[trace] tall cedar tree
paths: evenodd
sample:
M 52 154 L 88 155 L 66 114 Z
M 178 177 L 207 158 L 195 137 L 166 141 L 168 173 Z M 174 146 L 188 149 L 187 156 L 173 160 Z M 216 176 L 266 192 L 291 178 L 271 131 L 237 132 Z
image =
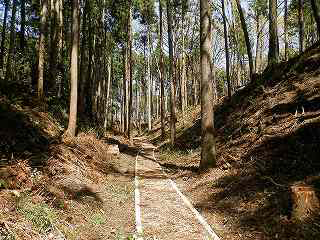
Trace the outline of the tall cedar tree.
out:
M 173 26 L 172 21 L 173 21 L 172 16 L 172 8 L 171 1 L 167 0 L 167 9 L 168 35 L 169 55 L 169 79 L 171 80 L 170 89 L 170 102 L 171 108 L 170 125 L 171 145 L 174 145 L 176 137 L 176 110 L 175 91 L 175 87 L 174 66 L 173 45 L 172 24 Z
M 6 74 L 5 79 L 10 80 L 12 77 L 12 62 L 14 55 L 15 44 L 16 26 L 16 16 L 17 4 L 17 0 L 13 0 L 12 9 L 11 19 L 10 34 L 9 50 L 7 59 Z
M 44 96 L 44 88 L 43 90 L 44 82 L 44 70 L 45 50 L 45 39 L 47 28 L 47 21 L 48 5 L 48 1 L 46 0 L 42 0 L 41 7 L 41 15 L 40 28 L 40 32 L 38 56 L 39 60 L 38 61 L 38 92 L 37 92 L 39 101 L 40 100 L 42 100 Z
M 3 68 L 4 59 L 5 51 L 5 45 L 6 31 L 7 21 L 9 6 L 9 0 L 5 0 L 5 8 L 3 21 L 2 30 L 1 40 L 0 57 L 0 68 Z
M 165 136 L 165 127 L 164 110 L 165 112 L 164 105 L 164 72 L 163 53 L 162 49 L 163 47 L 163 42 L 162 44 L 163 38 L 163 33 L 162 6 L 162 2 L 163 1 L 159 0 L 159 36 L 160 56 L 160 61 L 159 59 L 160 65 L 160 95 L 161 101 L 160 99 L 161 115 L 161 137 L 164 138 Z
M 268 61 L 268 65 L 271 66 L 279 62 L 279 47 L 278 40 L 277 21 L 277 0 L 269 0 L 269 44 Z
M 221 0 L 222 8 L 223 21 L 224 31 L 224 38 L 225 48 L 226 66 L 226 76 L 227 80 L 228 96 L 230 100 L 231 98 L 231 91 L 230 74 L 230 60 L 229 53 L 228 40 L 228 36 L 227 23 L 225 11 L 225 0 Z
M 67 136 L 75 136 L 76 134 L 77 116 L 77 102 L 78 80 L 78 62 L 79 36 L 79 32 L 80 28 L 79 23 L 79 0 L 73 0 L 73 4 L 72 25 L 72 39 L 71 66 L 71 84 L 70 107 L 68 127 L 67 130 L 65 134 Z
M 242 29 L 244 34 L 247 51 L 249 63 L 250 76 L 251 82 L 253 79 L 254 70 L 253 67 L 253 59 L 252 54 L 251 45 L 247 28 L 247 24 L 246 24 L 244 15 L 240 2 L 240 0 L 236 0 L 237 7 L 239 14 L 242 27 Z
M 201 149 L 201 153 L 200 170 L 204 170 L 208 168 L 216 166 L 216 152 L 215 147 L 214 124 L 213 101 L 213 92 L 211 64 L 210 54 L 210 50 L 212 46 L 211 27 L 211 12 L 209 2 L 209 0 L 200 0 L 200 40 L 201 72 L 201 134 L 202 140 Z

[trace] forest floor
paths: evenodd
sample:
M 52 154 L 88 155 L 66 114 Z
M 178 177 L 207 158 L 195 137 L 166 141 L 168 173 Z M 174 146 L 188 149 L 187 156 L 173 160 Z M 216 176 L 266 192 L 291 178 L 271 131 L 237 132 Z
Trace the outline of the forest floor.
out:
M 179 113 L 177 119 L 177 140 L 174 147 L 170 146 L 169 139 L 169 125 L 166 126 L 166 137 L 163 141 L 160 135 L 160 122 L 155 123 L 152 132 L 143 134 L 160 149 L 157 155 L 159 165 L 163 167 L 170 177 L 175 179 L 178 186 L 191 201 L 194 206 L 207 220 L 213 229 L 217 229 L 218 234 L 224 239 L 320 239 L 320 218 L 316 217 L 305 222 L 298 222 L 291 217 L 292 208 L 291 186 L 298 182 L 306 182 L 312 186 L 319 196 L 320 184 L 318 178 L 320 171 L 320 49 L 319 44 L 286 63 L 281 63 L 273 68 L 266 71 L 258 77 L 256 82 L 235 93 L 230 101 L 222 99 L 215 105 L 215 117 L 217 160 L 218 167 L 199 175 L 198 168 L 200 160 L 200 107 L 190 107 L 183 115 Z

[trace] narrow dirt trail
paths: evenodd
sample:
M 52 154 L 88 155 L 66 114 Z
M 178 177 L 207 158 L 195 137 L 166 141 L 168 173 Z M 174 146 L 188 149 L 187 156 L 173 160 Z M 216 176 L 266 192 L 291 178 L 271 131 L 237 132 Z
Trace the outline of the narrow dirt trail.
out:
M 206 222 L 204 218 L 194 209 L 186 197 L 182 194 L 173 181 L 168 178 L 154 158 L 154 146 L 144 143 L 140 144 L 140 150 L 136 157 L 135 178 L 135 199 L 136 221 L 136 228 L 138 233 L 139 239 L 156 239 L 167 240 L 178 239 L 193 240 L 212 239 L 216 240 L 220 239 L 212 229 Z

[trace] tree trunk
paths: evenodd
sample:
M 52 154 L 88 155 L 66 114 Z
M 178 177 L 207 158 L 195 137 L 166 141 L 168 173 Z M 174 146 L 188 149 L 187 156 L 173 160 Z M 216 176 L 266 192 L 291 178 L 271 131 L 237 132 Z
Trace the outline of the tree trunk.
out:
M 249 37 L 247 27 L 247 23 L 246 25 L 245 19 L 242 8 L 240 2 L 240 0 L 236 0 L 238 10 L 242 27 L 242 29 L 244 34 L 247 51 L 248 57 L 249 62 L 250 76 L 251 81 L 253 81 L 253 76 L 254 72 L 253 65 L 253 60 L 251 46 Z
M 123 108 L 123 129 L 123 133 L 126 133 L 127 129 L 127 104 L 126 106 L 127 100 L 127 88 L 128 80 L 127 82 L 128 76 L 128 51 L 128 47 L 127 43 L 125 43 L 123 49 L 123 86 L 122 84 L 123 90 L 123 104 L 122 102 Z
M 5 46 L 6 30 L 7 21 L 9 6 L 9 0 L 5 0 L 5 7 L 3 23 L 2 27 L 1 44 L 0 66 L 1 70 L 3 68 L 5 52 Z
M 316 22 L 318 35 L 318 39 L 320 39 L 320 19 L 319 10 L 317 4 L 315 0 L 311 0 L 311 5 L 313 12 L 314 17 Z
M 298 0 L 298 9 L 299 27 L 299 53 L 301 54 L 304 50 L 304 4 L 303 0 Z
M 80 67 L 79 98 L 78 109 L 80 116 L 85 113 L 85 89 L 87 85 L 88 78 L 86 77 L 88 60 L 87 47 L 88 49 L 87 42 L 87 32 L 86 34 L 88 22 L 87 20 L 89 20 L 89 25 L 90 23 L 90 19 L 88 18 L 89 6 L 89 1 L 85 1 L 85 4 L 82 16 L 82 36 L 80 50 Z
M 72 27 L 72 41 L 71 64 L 71 87 L 70 102 L 70 106 L 69 119 L 68 128 L 65 134 L 67 136 L 72 136 L 72 137 L 76 135 L 77 115 L 77 105 L 78 71 L 78 59 L 79 37 L 79 29 L 80 31 L 79 22 L 79 0 L 73 0 L 73 4 Z
M 128 134 L 128 138 L 131 139 L 131 135 L 130 130 L 131 132 L 132 113 L 132 97 L 133 99 L 132 85 L 133 75 L 132 77 L 133 71 L 133 65 L 132 60 L 133 62 L 132 55 L 132 9 L 130 5 L 129 15 L 128 26 L 128 34 L 129 60 L 128 64 L 129 70 L 129 91 L 128 113 L 128 131 L 127 129 Z
M 152 127 L 151 121 L 152 119 L 152 113 L 151 104 L 152 106 L 151 97 L 152 88 L 151 75 L 151 70 L 150 66 L 151 56 L 151 38 L 150 40 L 151 31 L 150 26 L 148 26 L 147 47 L 148 45 L 149 52 L 149 56 L 146 57 L 147 61 L 147 85 L 148 89 L 147 98 L 148 118 L 148 130 L 151 131 Z
M 20 38 L 20 48 L 23 53 L 25 46 L 25 25 L 26 21 L 25 8 L 25 0 L 21 0 L 21 7 L 20 11 L 21 17 L 21 21 Z
M 289 0 L 284 0 L 284 36 L 285 52 L 285 61 L 289 60 L 288 59 L 288 3 L 287 1 Z
M 277 21 L 277 0 L 269 0 L 269 44 L 268 61 L 268 65 L 271 66 L 279 62 L 279 47 L 278 40 Z
M 169 55 L 169 79 L 171 79 L 171 89 L 170 93 L 171 107 L 170 128 L 171 134 L 171 145 L 173 146 L 175 142 L 176 136 L 176 109 L 175 88 L 174 67 L 173 57 L 174 59 L 173 52 L 172 31 L 172 10 L 171 1 L 167 0 L 167 9 L 168 35 Z
M 164 110 L 165 112 L 164 99 L 164 72 L 163 53 L 162 49 L 163 47 L 163 31 L 162 8 L 162 2 L 163 1 L 159 0 L 159 13 L 160 17 L 159 22 L 159 36 L 160 56 L 160 64 L 159 62 L 160 68 L 160 95 L 161 101 L 160 99 L 161 123 L 161 136 L 163 140 L 165 137 L 165 115 Z
M 63 1 L 61 0 L 56 0 L 56 10 L 58 15 L 57 20 L 58 18 L 57 40 L 57 58 L 56 65 L 57 63 L 56 81 L 55 81 L 58 86 L 57 87 L 57 94 L 58 98 L 60 98 L 62 94 L 63 84 L 64 75 L 63 50 L 63 25 L 64 27 L 63 18 Z
M 45 38 L 47 31 L 47 18 L 48 4 L 47 0 L 42 0 L 41 20 L 40 25 L 40 31 L 39 46 L 39 50 L 38 59 L 39 57 L 38 64 L 38 100 L 42 100 L 44 96 L 44 91 L 43 87 L 44 81 L 44 70 L 45 50 Z
M 231 91 L 230 74 L 230 64 L 229 53 L 228 40 L 227 23 L 225 11 L 225 0 L 221 0 L 222 6 L 223 19 L 224 33 L 225 52 L 226 62 L 226 75 L 227 81 L 228 95 L 229 101 L 231 98 Z
M 185 39 L 184 32 L 185 12 L 183 8 L 182 13 L 182 28 L 181 32 L 182 44 L 181 63 L 181 79 L 180 83 L 181 95 L 181 102 L 182 118 L 183 118 L 185 110 L 187 106 L 186 105 L 186 77 L 185 58 Z
M 201 149 L 201 153 L 200 170 L 205 170 L 208 168 L 216 166 L 216 152 L 215 148 L 214 125 L 213 98 L 212 75 L 211 67 L 210 50 L 212 46 L 211 37 L 211 11 L 209 3 L 209 0 L 200 0 L 200 39 L 201 73 L 201 133 L 202 140 Z
M 107 81 L 106 98 L 105 114 L 105 118 L 104 129 L 107 130 L 107 126 L 108 116 L 110 112 L 110 94 L 111 80 L 112 64 L 112 52 L 111 52 L 109 57 L 107 58 L 109 59 L 107 65 L 108 63 L 107 77 Z M 111 107 L 112 109 L 112 106 Z
M 255 72 L 259 72 L 258 64 L 258 60 L 260 41 L 259 42 L 260 38 L 260 14 L 259 16 L 257 12 L 257 17 L 256 22 L 257 20 L 256 31 L 256 46 L 255 63 Z
M 15 37 L 16 29 L 15 31 L 16 19 L 16 10 L 17 0 L 13 0 L 12 11 L 11 19 L 10 36 L 9 50 L 7 59 L 6 74 L 6 80 L 11 80 L 12 76 L 12 59 L 14 56 L 15 41 Z

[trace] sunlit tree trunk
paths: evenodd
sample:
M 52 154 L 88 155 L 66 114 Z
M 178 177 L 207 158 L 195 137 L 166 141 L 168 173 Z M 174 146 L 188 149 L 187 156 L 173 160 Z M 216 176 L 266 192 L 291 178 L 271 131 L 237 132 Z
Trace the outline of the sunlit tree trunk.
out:
M 289 60 L 288 59 L 288 4 L 287 0 L 284 0 L 284 35 L 285 51 L 285 61 Z
M 317 25 L 318 39 L 320 39 L 320 20 L 319 9 L 315 0 L 311 0 L 311 5 L 313 12 L 314 17 Z
M 227 80 L 228 96 L 230 100 L 231 98 L 231 91 L 230 74 L 230 60 L 229 53 L 228 40 L 228 36 L 227 23 L 225 11 L 225 0 L 221 0 L 222 6 L 223 19 L 224 33 L 225 52 L 226 62 L 226 76 Z
M 4 1 L 5 5 L 4 15 L 2 28 L 1 43 L 0 62 L 0 66 L 1 70 L 3 68 L 5 52 L 5 45 L 6 33 L 7 21 L 9 6 L 10 5 L 9 0 L 6 0 Z
M 185 20 L 185 11 L 186 10 L 182 9 L 182 25 L 181 32 L 182 44 L 181 63 L 181 87 L 180 85 L 181 93 L 181 106 L 182 114 L 184 117 L 184 113 L 187 106 L 186 99 L 186 76 L 185 57 L 185 38 L 184 34 Z
M 279 48 L 278 39 L 277 20 L 277 0 L 269 0 L 269 45 L 268 60 L 268 64 L 269 66 L 279 62 Z
M 256 47 L 255 51 L 256 49 L 255 58 L 255 71 L 258 72 L 259 72 L 258 59 L 259 59 L 258 55 L 259 56 L 260 38 L 260 16 L 257 12 L 256 15 L 257 13 L 256 18 L 257 16 L 256 23 Z
M 70 105 L 69 120 L 68 127 L 66 133 L 66 135 L 73 136 L 75 136 L 76 132 L 77 120 L 77 105 L 78 71 L 78 60 L 79 38 L 79 29 L 80 31 L 79 22 L 79 0 L 73 0 L 73 4 L 72 27 L 72 41 L 71 64 L 71 70 L 70 68 L 71 76 L 71 84 Z
M 127 82 L 128 76 L 128 49 L 127 51 L 128 46 L 126 42 L 125 45 L 123 48 L 123 83 L 122 88 L 123 86 L 123 104 L 122 102 L 123 107 L 122 111 L 123 117 L 123 133 L 126 133 L 127 129 L 127 104 L 126 106 L 127 100 L 128 95 L 127 97 L 128 80 Z
M 11 16 L 11 20 L 10 35 L 9 50 L 7 59 L 6 72 L 6 80 L 11 80 L 12 76 L 12 60 L 14 56 L 15 38 L 16 29 L 15 31 L 16 21 L 16 15 L 17 1 L 15 0 L 13 0 L 12 11 Z
M 107 71 L 107 87 L 106 92 L 105 115 L 104 129 L 107 130 L 108 120 L 108 116 L 112 110 L 112 106 L 110 106 L 111 101 L 110 96 L 111 81 L 112 67 L 113 69 L 112 60 L 112 53 L 110 53 L 110 57 L 108 59 L 108 63 L 107 61 L 108 66 Z
M 39 48 L 39 52 L 38 57 L 39 58 L 38 63 L 38 99 L 41 100 L 44 96 L 44 91 L 43 87 L 44 81 L 44 66 L 45 52 L 46 54 L 45 47 L 45 38 L 47 30 L 47 20 L 48 4 L 47 0 L 42 0 L 42 4 L 40 28 Z
M 127 111 L 128 117 L 128 130 L 127 130 L 129 140 L 131 137 L 131 133 L 132 115 L 132 101 L 133 95 L 132 88 L 133 72 L 132 45 L 132 10 L 131 6 L 130 6 L 128 22 L 128 42 L 129 60 L 128 64 L 129 70 L 129 91 L 128 98 L 129 96 L 128 107 L 128 113 Z
M 216 155 L 215 144 L 214 129 L 214 125 L 213 100 L 213 89 L 211 80 L 212 78 L 211 64 L 210 53 L 212 45 L 211 30 L 212 32 L 211 23 L 211 11 L 209 3 L 209 0 L 200 0 L 200 41 L 201 71 L 201 134 L 202 140 L 201 149 L 201 153 L 200 170 L 205 170 L 208 168 L 216 166 Z
M 249 63 L 250 76 L 251 82 L 253 79 L 254 70 L 253 67 L 253 59 L 252 54 L 251 45 L 247 28 L 247 23 L 246 25 L 245 19 L 242 8 L 240 2 L 240 0 L 236 0 L 238 10 L 242 27 L 243 32 L 244 34 L 247 51 Z
M 147 97 L 147 105 L 148 111 L 147 109 L 148 115 L 148 130 L 151 131 L 152 127 L 152 122 L 151 124 L 152 118 L 152 106 L 151 108 L 152 103 L 151 98 L 152 90 L 151 71 L 150 63 L 151 61 L 151 30 L 149 25 L 148 27 L 147 40 L 147 44 L 149 51 L 149 55 L 146 57 L 147 61 L 147 92 L 148 90 Z
M 174 145 L 176 137 L 176 107 L 175 88 L 174 67 L 173 45 L 172 38 L 172 8 L 170 0 L 167 0 L 167 9 L 168 35 L 169 55 L 169 77 L 171 85 L 170 90 L 171 88 L 170 95 L 171 115 L 170 119 L 170 123 L 171 145 Z
M 160 59 L 159 63 L 160 67 L 160 104 L 161 124 L 161 137 L 164 138 L 165 136 L 165 115 L 164 110 L 165 112 L 164 99 L 164 72 L 163 53 L 162 49 L 163 47 L 163 28 L 162 9 L 162 2 L 163 1 L 159 0 L 159 18 L 160 16 L 159 23 L 159 37 L 160 55 Z

